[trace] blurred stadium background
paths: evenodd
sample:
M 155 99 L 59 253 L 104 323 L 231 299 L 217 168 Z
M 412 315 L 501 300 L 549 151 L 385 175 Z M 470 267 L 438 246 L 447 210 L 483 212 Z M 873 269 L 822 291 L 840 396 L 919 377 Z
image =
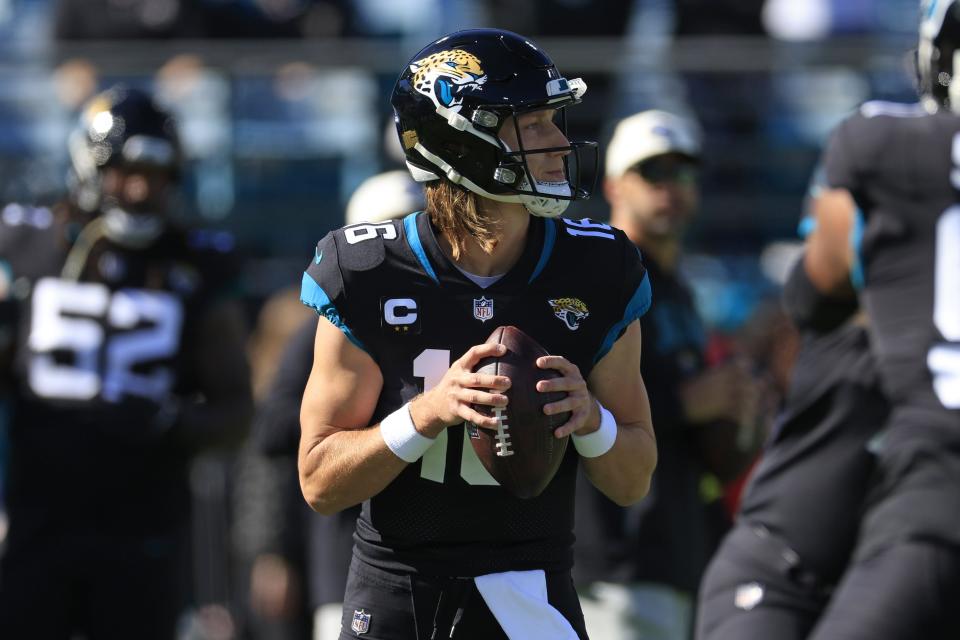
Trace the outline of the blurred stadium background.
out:
M 118 80 L 152 90 L 179 116 L 193 170 L 184 194 L 183 213 L 230 231 L 250 258 L 244 280 L 253 306 L 271 291 L 298 280 L 303 261 L 318 238 L 342 222 L 343 208 L 353 188 L 372 173 L 399 166 L 386 141 L 392 134 L 387 96 L 402 61 L 437 35 L 465 26 L 497 26 L 535 37 L 568 76 L 583 75 L 591 87 L 585 104 L 571 111 L 572 134 L 606 142 L 613 119 L 652 106 L 696 115 L 706 133 L 702 212 L 690 241 L 699 258 L 688 265 L 708 318 L 719 327 L 733 327 L 745 319 L 754 301 L 769 291 L 759 258 L 769 243 L 794 237 L 806 185 L 828 130 L 864 99 L 912 99 L 911 57 L 917 16 L 916 0 L 492 0 L 0 0 L 0 196 L 4 201 L 46 202 L 62 193 L 67 158 L 64 140 L 85 97 Z M 606 206 L 600 195 L 570 211 L 572 216 L 606 217 Z

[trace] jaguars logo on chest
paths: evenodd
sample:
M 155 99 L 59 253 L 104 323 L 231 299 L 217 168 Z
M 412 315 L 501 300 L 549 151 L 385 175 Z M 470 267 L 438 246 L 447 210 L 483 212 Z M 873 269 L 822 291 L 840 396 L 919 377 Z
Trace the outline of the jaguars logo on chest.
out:
M 564 323 L 569 330 L 574 331 L 578 329 L 581 323 L 590 315 L 586 304 L 578 298 L 568 297 L 553 299 L 548 300 L 555 316 Z

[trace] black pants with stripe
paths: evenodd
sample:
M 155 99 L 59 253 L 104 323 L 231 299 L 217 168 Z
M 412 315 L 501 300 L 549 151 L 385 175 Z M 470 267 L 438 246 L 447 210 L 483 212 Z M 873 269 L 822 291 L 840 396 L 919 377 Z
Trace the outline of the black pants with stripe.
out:
M 468 578 L 445 578 L 395 573 L 374 567 L 354 558 L 352 562 L 345 595 L 340 640 L 447 640 L 507 640 L 506 636 L 478 591 L 473 580 Z M 570 572 L 546 573 L 548 600 L 573 626 L 581 640 L 587 640 L 583 617 Z

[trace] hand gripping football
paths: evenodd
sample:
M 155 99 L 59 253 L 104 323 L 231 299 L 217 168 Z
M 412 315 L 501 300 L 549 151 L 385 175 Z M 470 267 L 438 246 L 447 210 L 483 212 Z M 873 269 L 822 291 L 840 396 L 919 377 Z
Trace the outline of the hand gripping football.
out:
M 548 355 L 547 351 L 533 339 L 513 325 L 496 328 L 485 343 L 503 343 L 508 349 L 503 356 L 496 358 L 484 358 L 473 371 L 509 377 L 512 384 L 506 392 L 508 403 L 504 408 L 476 405 L 476 409 L 486 415 L 496 415 L 500 421 L 497 430 L 480 428 L 468 423 L 471 444 L 485 468 L 507 491 L 520 498 L 531 498 L 540 494 L 553 478 L 563 458 L 569 438 L 557 439 L 553 432 L 570 418 L 570 412 L 549 416 L 543 413 L 543 405 L 565 398 L 564 392 L 540 393 L 535 387 L 539 380 L 560 377 L 561 373 L 552 369 L 541 369 L 536 366 L 537 358 Z

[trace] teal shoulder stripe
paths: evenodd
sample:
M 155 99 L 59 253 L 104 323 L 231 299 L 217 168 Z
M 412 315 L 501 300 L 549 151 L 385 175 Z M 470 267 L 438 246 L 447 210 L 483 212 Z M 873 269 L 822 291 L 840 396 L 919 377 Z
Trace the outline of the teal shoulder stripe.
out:
M 623 318 L 612 327 L 606 336 L 594 360 L 594 364 L 601 359 L 611 350 L 614 343 L 629 324 L 644 315 L 650 307 L 652 296 L 652 292 L 649 278 L 646 274 L 626 307 Z
M 417 217 L 421 212 L 415 212 L 404 217 L 403 222 L 406 237 L 408 244 L 427 274 L 439 285 L 439 281 L 427 257 L 420 238 L 416 222 Z
M 545 231 L 544 242 L 542 252 L 534 271 L 528 281 L 528 284 L 533 282 L 540 274 L 548 262 L 552 254 L 556 241 L 557 234 L 556 225 L 556 221 L 552 219 L 545 219 Z
M 316 310 L 318 314 L 324 317 L 343 332 L 346 337 L 355 345 L 369 354 L 369 350 L 353 333 L 341 318 L 339 312 L 333 304 L 326 293 L 309 274 L 303 273 L 300 299 L 303 304 Z

